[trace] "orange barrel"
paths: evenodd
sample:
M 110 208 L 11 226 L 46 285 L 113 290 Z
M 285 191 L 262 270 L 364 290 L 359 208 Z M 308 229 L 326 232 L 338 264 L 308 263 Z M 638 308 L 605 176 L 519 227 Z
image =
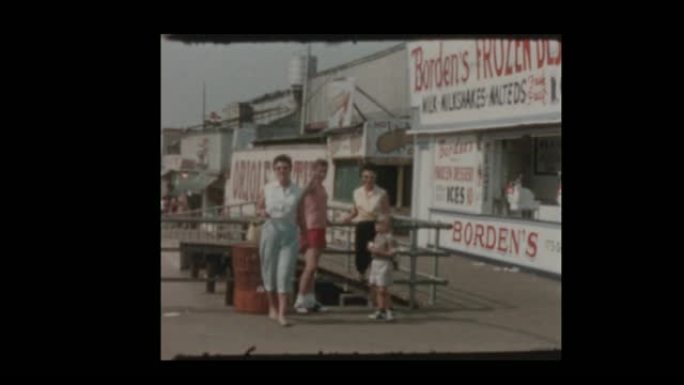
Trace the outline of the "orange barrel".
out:
M 232 256 L 234 283 L 233 303 L 235 311 L 245 313 L 268 314 L 268 301 L 267 296 L 263 288 L 262 283 L 258 245 L 255 243 L 246 242 L 232 245 Z

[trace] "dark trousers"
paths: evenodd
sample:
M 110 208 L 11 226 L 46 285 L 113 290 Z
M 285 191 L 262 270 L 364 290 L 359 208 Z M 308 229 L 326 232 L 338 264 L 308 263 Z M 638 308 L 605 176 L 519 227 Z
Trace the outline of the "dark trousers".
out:
M 368 243 L 374 240 L 376 234 L 375 229 L 375 221 L 365 221 L 357 223 L 355 230 L 355 246 L 356 254 L 355 265 L 358 272 L 364 274 L 370 265 L 371 263 L 371 255 L 367 248 L 368 247 Z

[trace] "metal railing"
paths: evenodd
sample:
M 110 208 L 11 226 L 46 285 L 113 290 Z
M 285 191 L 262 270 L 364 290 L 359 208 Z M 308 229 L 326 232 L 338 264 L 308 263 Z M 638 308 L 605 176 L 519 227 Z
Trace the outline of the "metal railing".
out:
M 410 260 L 410 267 L 409 271 L 410 276 L 409 285 L 409 301 L 411 305 L 415 304 L 416 290 L 416 286 L 423 284 L 430 285 L 429 305 L 435 305 L 437 297 L 437 290 L 439 285 L 447 285 L 448 281 L 439 277 L 439 258 L 451 255 L 440 248 L 440 230 L 453 228 L 450 224 L 413 219 L 409 217 L 394 215 L 393 218 L 400 223 L 393 226 L 398 229 L 405 228 L 410 229 L 410 241 L 409 250 L 404 254 L 409 256 Z M 418 230 L 435 230 L 434 248 L 418 248 Z M 432 274 L 419 273 L 417 270 L 417 257 L 433 257 Z M 416 277 L 420 275 L 426 279 L 419 281 Z
M 420 220 L 409 217 L 397 215 L 392 215 L 394 223 L 393 228 L 397 230 L 405 229 L 409 230 L 409 243 L 399 243 L 399 250 L 397 256 L 409 257 L 409 265 L 407 269 L 400 265 L 399 270 L 408 274 L 409 279 L 395 279 L 394 283 L 408 285 L 409 293 L 409 308 L 417 308 L 416 292 L 417 286 L 424 285 L 430 286 L 430 291 L 428 303 L 433 306 L 436 302 L 439 286 L 448 285 L 448 280 L 439 277 L 439 258 L 450 257 L 449 253 L 440 248 L 440 229 L 451 229 L 450 224 Z M 199 210 L 162 216 L 162 225 L 186 225 L 181 228 L 185 233 L 173 233 L 178 227 L 165 228 L 167 238 L 176 238 L 183 241 L 205 242 L 209 244 L 243 240 L 247 228 L 250 223 L 263 221 L 256 217 L 244 215 L 244 206 L 255 205 L 255 202 L 247 202 L 223 207 L 223 215 L 215 217 L 203 217 L 202 214 L 208 212 Z M 346 261 L 345 266 L 347 273 L 351 273 L 351 262 L 355 251 L 352 240 L 355 224 L 332 221 L 328 226 L 327 230 L 334 244 L 336 234 L 342 233 L 346 240 L 346 247 L 326 248 L 324 254 L 346 255 Z M 434 244 L 427 248 L 418 248 L 418 232 L 422 230 L 435 230 Z M 419 258 L 433 258 L 432 269 L 431 273 L 418 272 L 417 259 Z M 195 228 L 194 224 L 215 224 L 217 229 L 213 232 Z M 340 210 L 349 212 L 348 208 L 330 207 L 333 221 Z M 236 209 L 239 214 L 232 218 L 231 209 Z M 221 226 L 234 226 L 227 229 Z
M 257 219 L 253 216 L 245 216 L 245 207 L 256 206 L 256 201 L 215 207 L 204 210 L 192 210 L 162 215 L 162 238 L 175 239 L 182 241 L 206 241 L 212 243 L 243 240 L 249 223 Z
M 400 249 L 396 255 L 409 258 L 409 267 L 405 268 L 400 265 L 399 270 L 409 275 L 409 280 L 395 279 L 394 284 L 405 284 L 409 286 L 409 307 L 415 307 L 417 302 L 416 297 L 416 288 L 420 285 L 430 285 L 430 292 L 428 302 L 431 306 L 436 303 L 439 286 L 448 284 L 447 280 L 439 277 L 439 258 L 447 257 L 451 255 L 440 248 L 440 229 L 452 229 L 450 224 L 420 220 L 400 215 L 391 215 L 394 223 L 393 228 L 396 230 L 409 229 L 409 243 L 398 242 Z M 346 239 L 346 247 L 342 249 L 325 249 L 326 254 L 340 254 L 346 256 L 345 266 L 347 274 L 352 272 L 352 259 L 355 251 L 352 242 L 355 224 L 349 224 L 338 222 L 334 222 L 328 225 L 331 242 L 335 244 L 335 235 L 340 231 Z M 433 247 L 425 248 L 418 247 L 418 230 L 435 230 Z M 417 257 L 433 257 L 432 272 L 426 273 L 418 271 L 417 262 Z M 348 214 L 351 210 L 343 207 L 329 207 L 330 216 L 334 221 L 340 213 Z

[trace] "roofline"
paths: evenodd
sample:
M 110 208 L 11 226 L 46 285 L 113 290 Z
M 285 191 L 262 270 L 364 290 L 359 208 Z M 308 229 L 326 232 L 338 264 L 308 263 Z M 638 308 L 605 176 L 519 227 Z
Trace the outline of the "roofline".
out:
M 350 62 L 333 67 L 316 73 L 313 77 L 328 75 L 332 73 L 338 72 L 344 69 L 352 67 L 368 62 L 387 56 L 391 54 L 402 50 L 406 48 L 406 42 L 403 42 L 396 45 L 383 50 L 358 59 L 354 60 Z
M 275 138 L 261 139 L 253 140 L 252 143 L 255 146 L 267 145 L 284 144 L 318 144 L 316 143 L 325 144 L 327 139 L 322 135 L 316 134 L 314 135 L 301 135 L 289 137 Z

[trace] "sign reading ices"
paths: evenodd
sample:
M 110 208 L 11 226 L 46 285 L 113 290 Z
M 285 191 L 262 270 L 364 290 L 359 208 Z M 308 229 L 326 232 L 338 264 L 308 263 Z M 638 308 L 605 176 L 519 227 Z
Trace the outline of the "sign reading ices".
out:
M 440 243 L 447 248 L 485 257 L 504 262 L 532 268 L 557 274 L 561 274 L 562 261 L 561 242 L 561 226 L 526 222 L 502 221 L 496 218 L 479 218 L 465 215 L 434 213 L 430 215 L 431 220 L 452 224 L 452 228 L 448 230 L 441 230 Z
M 408 43 L 411 106 L 419 107 L 421 124 L 462 123 L 526 117 L 560 121 L 561 106 L 561 42 L 556 40 L 500 39 L 474 39 L 470 40 L 425 41 Z
M 453 210 L 474 213 L 482 213 L 484 179 L 483 170 L 483 152 L 480 143 L 475 135 L 462 135 L 455 137 L 447 137 L 437 138 L 434 154 L 433 175 L 434 186 L 433 207 L 438 209 Z

